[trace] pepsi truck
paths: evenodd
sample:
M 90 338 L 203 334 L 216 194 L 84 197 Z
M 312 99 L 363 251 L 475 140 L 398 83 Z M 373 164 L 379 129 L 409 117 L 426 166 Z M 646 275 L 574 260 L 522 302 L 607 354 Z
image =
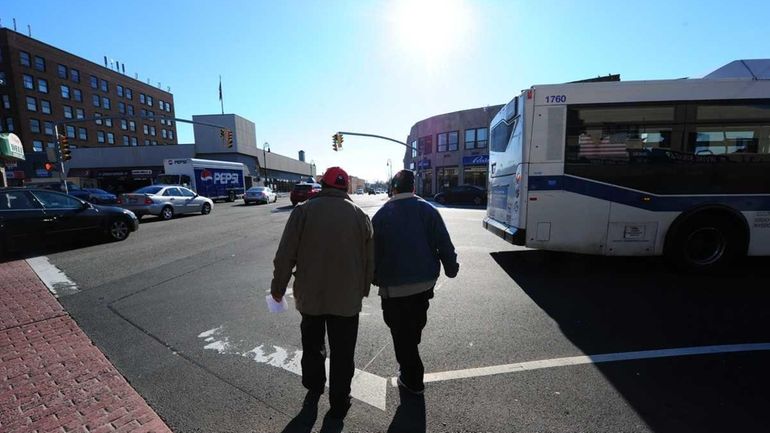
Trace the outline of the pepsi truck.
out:
M 156 178 L 156 184 L 162 184 L 181 185 L 193 190 L 200 195 L 215 200 L 225 200 L 231 202 L 243 195 L 251 179 L 249 172 L 245 165 L 241 163 L 190 158 L 164 160 L 164 173 Z

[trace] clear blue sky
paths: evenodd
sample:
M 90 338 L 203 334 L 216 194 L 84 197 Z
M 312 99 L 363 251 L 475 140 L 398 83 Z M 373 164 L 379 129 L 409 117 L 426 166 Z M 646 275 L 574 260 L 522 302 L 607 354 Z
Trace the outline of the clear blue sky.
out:
M 403 147 L 380 140 L 346 137 L 343 153 L 331 151 L 331 135 L 338 130 L 367 132 L 405 140 L 413 123 L 432 115 L 507 102 L 522 89 L 534 84 L 561 82 L 620 72 L 623 80 L 698 77 L 734 59 L 770 57 L 769 1 L 656 0 L 642 1 L 461 0 L 327 1 L 170 1 L 2 0 L 0 11 L 3 26 L 10 27 L 14 17 L 21 33 L 31 24 L 33 37 L 101 64 L 104 55 L 126 64 L 126 72 L 172 88 L 178 118 L 220 112 L 217 87 L 222 74 L 226 113 L 236 113 L 256 123 L 257 143 L 269 142 L 274 152 L 294 156 L 303 148 L 321 172 L 330 165 L 340 165 L 350 173 L 370 180 L 386 178 L 388 157 L 398 169 L 402 167 Z M 192 130 L 180 126 L 179 141 L 193 142 Z

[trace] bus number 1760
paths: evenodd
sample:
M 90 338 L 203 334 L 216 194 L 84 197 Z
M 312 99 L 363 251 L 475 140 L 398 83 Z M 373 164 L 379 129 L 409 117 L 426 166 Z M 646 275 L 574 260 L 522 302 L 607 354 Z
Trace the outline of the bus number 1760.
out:
M 566 99 L 567 99 L 565 95 L 554 95 L 550 96 L 545 96 L 546 103 L 566 103 Z

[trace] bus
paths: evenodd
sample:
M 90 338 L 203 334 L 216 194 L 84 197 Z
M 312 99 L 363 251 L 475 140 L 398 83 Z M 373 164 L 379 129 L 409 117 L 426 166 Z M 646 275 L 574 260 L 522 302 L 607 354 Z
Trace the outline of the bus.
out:
M 516 245 L 545 250 L 612 256 L 663 256 L 685 269 L 697 271 L 724 267 L 739 256 L 770 255 L 770 60 L 733 62 L 700 79 L 637 81 L 601 81 L 531 86 L 505 105 L 491 121 L 488 209 L 482 225 L 491 232 Z

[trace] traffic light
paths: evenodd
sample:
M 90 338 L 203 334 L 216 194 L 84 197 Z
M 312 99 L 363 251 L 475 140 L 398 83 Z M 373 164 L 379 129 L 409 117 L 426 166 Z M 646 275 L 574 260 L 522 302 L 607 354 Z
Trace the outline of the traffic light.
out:
M 342 150 L 342 144 L 344 140 L 343 139 L 343 134 L 339 133 L 337 135 L 337 145 L 339 150 Z
M 46 171 L 50 173 L 51 172 L 55 169 L 55 164 L 51 162 L 45 162 L 43 166 Z
M 59 135 L 59 140 L 61 160 L 66 161 L 72 159 L 70 147 L 68 141 L 68 137 L 65 135 Z
M 223 141 L 225 137 L 225 130 L 226 129 L 222 128 L 220 130 L 220 137 Z
M 233 143 L 232 130 L 229 130 L 229 128 L 226 132 L 227 146 L 228 148 L 232 148 L 233 147 Z
M 338 134 L 335 134 L 332 136 L 333 140 L 333 149 L 335 152 L 338 151 Z

